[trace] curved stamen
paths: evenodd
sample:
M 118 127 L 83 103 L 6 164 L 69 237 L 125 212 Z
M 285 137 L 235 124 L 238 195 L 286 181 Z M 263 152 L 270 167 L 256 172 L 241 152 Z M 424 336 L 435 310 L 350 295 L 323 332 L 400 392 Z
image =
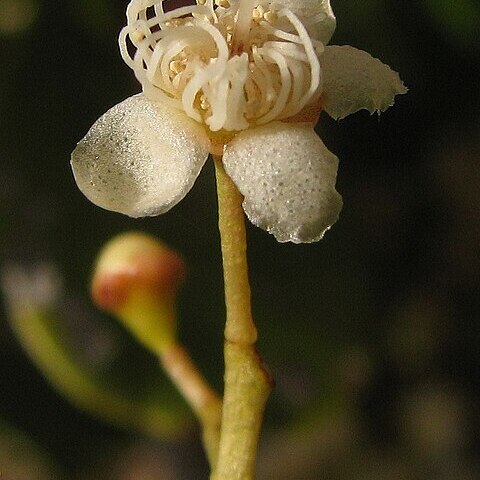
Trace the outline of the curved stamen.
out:
M 271 48 L 265 48 L 263 47 L 257 52 L 265 58 L 278 66 L 278 70 L 280 74 L 281 86 L 274 106 L 270 111 L 270 112 L 257 120 L 257 124 L 263 124 L 271 121 L 281 114 L 287 102 L 291 86 L 291 77 L 285 58 L 277 51 Z
M 196 4 L 165 12 L 162 5 L 163 0 L 132 0 L 127 11 L 128 25 L 121 31 L 119 39 L 121 54 L 142 84 L 145 94 L 153 100 L 164 101 L 183 109 L 188 116 L 205 125 L 212 131 L 239 131 L 253 125 L 266 123 L 276 119 L 285 119 L 297 114 L 319 95 L 321 87 L 321 72 L 318 55 L 324 47 L 321 41 L 310 38 L 307 19 L 300 18 L 287 7 L 265 0 L 196 0 Z M 131 52 L 132 46 L 136 49 L 132 59 Z

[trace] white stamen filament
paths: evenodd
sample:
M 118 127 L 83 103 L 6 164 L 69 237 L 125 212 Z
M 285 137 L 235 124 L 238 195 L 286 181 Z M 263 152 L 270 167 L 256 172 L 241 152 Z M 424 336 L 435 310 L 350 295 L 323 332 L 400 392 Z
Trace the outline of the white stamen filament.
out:
M 268 111 L 275 98 L 275 91 L 272 82 L 270 73 L 266 64 L 256 50 L 253 51 L 254 64 L 251 79 L 257 86 L 260 92 L 259 99 L 257 99 L 256 111 L 248 112 L 248 117 L 250 118 L 259 117 L 265 115 Z M 250 99 L 250 103 L 253 103 L 253 99 Z
M 246 109 L 246 100 L 244 90 L 248 77 L 249 70 L 248 65 L 249 61 L 248 54 L 244 52 L 241 56 L 233 57 L 228 64 L 229 68 L 230 93 L 228 97 L 227 111 L 232 113 L 235 115 L 228 115 L 224 124 L 223 128 L 227 130 L 242 130 L 248 128 L 249 125 L 244 116 Z
M 291 77 L 286 60 L 281 54 L 274 49 L 270 48 L 262 48 L 258 50 L 259 54 L 264 56 L 268 60 L 273 63 L 276 63 L 281 77 L 281 86 L 277 96 L 275 106 L 267 114 L 257 120 L 258 125 L 270 122 L 280 115 L 286 104 L 290 91 L 291 83 Z
M 287 17 L 291 23 L 296 29 L 305 49 L 306 54 L 310 65 L 311 73 L 311 78 L 310 87 L 300 102 L 298 102 L 298 107 L 289 115 L 294 115 L 304 108 L 309 99 L 313 96 L 319 87 L 321 82 L 321 74 L 320 65 L 309 36 L 305 28 L 298 18 L 288 9 L 284 9 L 279 12 L 279 14 Z
M 297 114 L 310 102 L 317 98 L 321 89 L 321 72 L 318 55 L 323 49 L 323 44 L 309 35 L 311 19 L 300 18 L 289 9 L 264 0 L 214 0 L 198 0 L 196 5 L 184 7 L 164 13 L 163 0 L 132 0 L 127 10 L 128 25 L 120 32 L 119 42 L 122 56 L 142 84 L 145 95 L 154 101 L 166 102 L 185 111 L 188 116 L 205 125 L 212 131 L 238 131 L 278 119 L 285 119 Z

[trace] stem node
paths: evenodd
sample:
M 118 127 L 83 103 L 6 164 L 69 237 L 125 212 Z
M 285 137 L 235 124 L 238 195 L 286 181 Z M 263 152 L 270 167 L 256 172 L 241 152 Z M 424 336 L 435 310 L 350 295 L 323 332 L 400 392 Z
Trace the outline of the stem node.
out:
M 252 319 L 246 250 L 246 234 L 242 204 L 243 198 L 233 182 L 224 170 L 221 157 L 214 157 L 216 170 L 219 214 L 219 226 L 223 261 L 227 317 L 225 329 L 225 388 L 218 462 L 216 470 L 212 473 L 211 480 L 252 480 L 254 476 L 257 446 L 265 405 L 273 384 L 272 378 L 264 366 L 255 348 L 257 330 Z

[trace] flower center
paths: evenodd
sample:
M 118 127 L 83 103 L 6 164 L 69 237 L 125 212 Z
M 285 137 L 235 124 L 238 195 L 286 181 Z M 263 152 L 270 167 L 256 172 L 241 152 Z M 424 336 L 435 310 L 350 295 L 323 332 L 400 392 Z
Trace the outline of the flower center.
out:
M 122 31 L 119 39 L 122 56 L 141 83 L 146 96 L 154 101 L 162 101 L 185 111 L 188 116 L 201 123 L 206 124 L 210 131 L 237 131 L 279 119 L 286 119 L 295 115 L 318 98 L 321 92 L 321 71 L 318 57 L 323 51 L 323 43 L 312 37 L 313 23 L 296 15 L 279 0 L 275 2 L 256 0 L 196 0 L 195 4 L 167 11 L 163 1 L 132 0 L 127 9 L 127 25 Z

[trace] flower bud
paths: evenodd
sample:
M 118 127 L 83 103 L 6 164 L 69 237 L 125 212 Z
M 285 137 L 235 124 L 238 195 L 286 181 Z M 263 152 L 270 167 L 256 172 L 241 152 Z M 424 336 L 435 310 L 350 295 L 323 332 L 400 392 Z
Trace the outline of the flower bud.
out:
M 178 254 L 152 237 L 142 233 L 130 232 L 118 236 L 107 243 L 101 251 L 97 260 L 91 287 L 92 298 L 97 306 L 113 314 L 148 348 L 158 354 L 175 341 L 176 322 L 175 311 L 176 293 L 185 275 L 185 264 Z

